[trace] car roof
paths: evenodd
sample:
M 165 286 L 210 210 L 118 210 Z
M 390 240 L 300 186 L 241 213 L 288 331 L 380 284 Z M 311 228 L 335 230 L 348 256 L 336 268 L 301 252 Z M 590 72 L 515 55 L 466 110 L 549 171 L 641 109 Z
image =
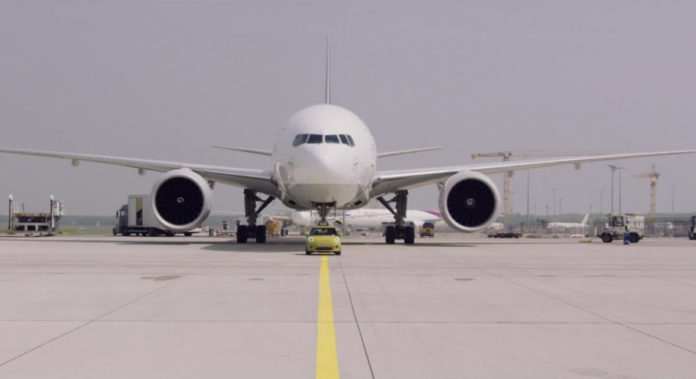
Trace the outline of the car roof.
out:
M 313 226 L 312 229 L 335 229 L 335 227 L 331 226 L 323 226 L 319 225 L 321 226 Z

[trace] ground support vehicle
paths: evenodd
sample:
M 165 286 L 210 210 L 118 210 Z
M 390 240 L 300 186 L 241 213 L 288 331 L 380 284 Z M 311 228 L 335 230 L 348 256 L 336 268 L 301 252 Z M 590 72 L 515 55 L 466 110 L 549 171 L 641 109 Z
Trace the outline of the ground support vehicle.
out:
M 419 229 L 419 234 L 421 238 L 425 237 L 429 237 L 433 238 L 434 236 L 434 224 L 431 222 L 424 222 L 422 227 L 420 228 Z
M 692 216 L 691 219 L 691 226 L 689 227 L 688 236 L 690 240 L 696 240 L 696 216 Z
M 487 235 L 489 239 L 490 238 L 519 238 L 523 235 L 521 233 L 509 232 L 495 232 Z
M 323 225 L 312 227 L 306 239 L 306 254 L 309 255 L 314 252 L 331 252 L 337 255 L 341 255 L 342 244 L 341 237 L 337 230 L 333 226 Z
M 118 235 L 127 236 L 133 235 L 148 236 L 158 236 L 165 235 L 174 237 L 175 233 L 165 229 L 157 222 L 154 214 L 150 195 L 128 195 L 128 203 L 123 205 L 116 213 L 117 224 L 112 231 L 114 236 Z M 185 232 L 184 235 L 190 236 L 192 232 Z
M 614 239 L 623 240 L 625 236 L 625 226 L 628 221 L 630 230 L 629 237 L 629 243 L 638 243 L 643 237 L 643 230 L 639 227 L 637 222 L 630 220 L 636 218 L 625 214 L 623 215 L 608 215 L 608 221 L 602 230 L 598 235 L 604 243 L 611 243 Z
M 45 213 L 41 212 L 28 212 L 18 209 L 17 204 L 13 199 L 13 195 L 9 195 L 9 202 L 8 234 L 22 233 L 26 236 L 54 236 L 58 231 L 58 225 L 59 221 L 65 214 L 65 209 L 63 203 L 55 200 L 53 196 L 50 197 L 50 207 L 49 212 Z

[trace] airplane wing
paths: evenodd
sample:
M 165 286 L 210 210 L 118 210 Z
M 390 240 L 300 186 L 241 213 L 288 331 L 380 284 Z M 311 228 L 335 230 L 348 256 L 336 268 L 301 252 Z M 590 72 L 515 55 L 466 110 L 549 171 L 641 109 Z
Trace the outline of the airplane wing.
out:
M 379 158 L 391 157 L 393 156 L 409 154 L 438 150 L 440 150 L 443 148 L 440 146 L 436 146 L 434 147 L 430 147 L 420 148 L 405 150 L 378 153 L 377 156 Z
M 161 172 L 182 168 L 187 168 L 192 170 L 208 180 L 248 188 L 260 192 L 275 196 L 277 195 L 278 189 L 272 178 L 272 174 L 268 171 L 253 169 L 245 169 L 187 163 L 139 159 L 135 158 L 59 152 L 0 148 L 0 153 L 16 154 L 72 160 L 72 165 L 76 166 L 82 161 L 106 164 L 134 168 L 141 170 Z
M 582 163 L 659 156 L 694 154 L 696 150 L 679 150 L 673 151 L 595 155 L 557 158 L 534 160 L 481 163 L 457 166 L 434 168 L 384 171 L 378 172 L 374 181 L 371 195 L 375 196 L 396 191 L 396 190 L 413 188 L 429 184 L 442 182 L 459 171 L 471 171 L 486 174 L 492 174 L 562 165 L 575 165 L 579 168 Z

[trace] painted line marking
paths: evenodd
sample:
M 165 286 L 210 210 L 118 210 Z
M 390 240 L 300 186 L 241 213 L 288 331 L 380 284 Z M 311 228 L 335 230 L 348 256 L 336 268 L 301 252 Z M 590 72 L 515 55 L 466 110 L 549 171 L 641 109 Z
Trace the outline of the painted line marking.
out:
M 340 378 L 338 363 L 332 299 L 328 261 L 328 256 L 322 256 L 319 279 L 319 292 L 318 311 L 317 334 L 316 375 L 316 379 L 336 379 Z

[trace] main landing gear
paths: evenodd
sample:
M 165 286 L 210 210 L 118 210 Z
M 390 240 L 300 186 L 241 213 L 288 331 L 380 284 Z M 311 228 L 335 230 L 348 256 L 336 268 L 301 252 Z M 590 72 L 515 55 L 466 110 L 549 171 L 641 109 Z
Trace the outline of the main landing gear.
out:
M 376 198 L 380 203 L 393 214 L 395 218 L 395 222 L 386 224 L 385 229 L 385 238 L 386 244 L 394 244 L 396 239 L 397 240 L 403 239 L 405 244 L 409 245 L 415 243 L 415 225 L 411 222 L 406 222 L 405 220 L 407 207 L 407 200 L 408 190 L 398 190 L 392 199 L 386 200 L 381 196 Z M 396 211 L 391 207 L 390 203 L 396 203 Z
M 249 238 L 255 239 L 257 243 L 266 243 L 266 230 L 265 225 L 256 225 L 257 218 L 261 211 L 271 203 L 276 198 L 272 196 L 268 196 L 265 200 L 258 197 L 255 191 L 244 189 L 244 199 L 245 215 L 248 225 L 238 225 L 237 230 L 237 243 L 246 243 Z M 262 203 L 257 210 L 256 205 L 257 201 Z

